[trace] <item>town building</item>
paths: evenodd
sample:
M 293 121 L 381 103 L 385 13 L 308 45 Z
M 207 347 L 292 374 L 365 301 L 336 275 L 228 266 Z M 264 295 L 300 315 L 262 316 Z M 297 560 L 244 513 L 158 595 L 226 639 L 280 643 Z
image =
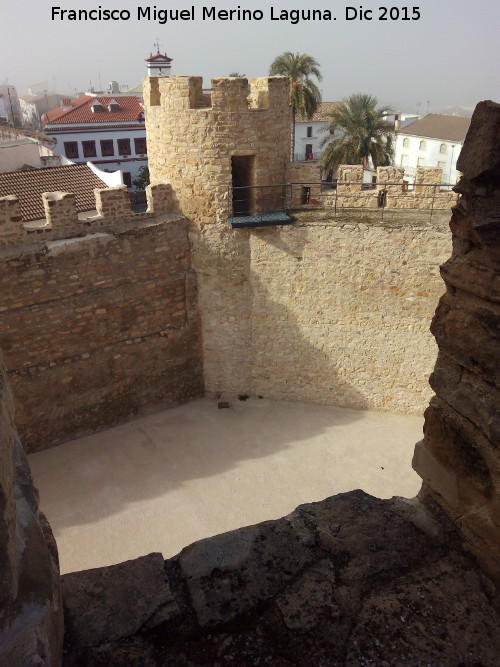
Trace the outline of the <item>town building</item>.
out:
M 157 53 L 154 55 L 151 53 L 149 58 L 146 58 L 145 61 L 147 64 L 147 72 L 148 76 L 169 76 L 171 72 L 171 64 L 173 59 L 168 57 L 166 54 L 161 54 L 159 50 L 159 45 L 157 45 Z
M 323 150 L 321 143 L 326 135 L 325 128 L 331 120 L 330 115 L 337 103 L 335 102 L 322 102 L 314 114 L 311 119 L 298 114 L 295 120 L 295 138 L 294 161 L 298 161 L 310 159 L 320 159 Z
M 88 92 L 79 98 L 70 102 L 70 106 L 62 106 L 42 116 L 43 131 L 57 140 L 55 150 L 76 163 L 91 162 L 104 171 L 123 170 L 123 182 L 130 188 L 140 169 L 148 164 L 147 156 L 146 133 L 144 125 L 144 110 L 141 100 L 135 95 L 124 95 L 102 96 L 96 93 Z
M 34 130 L 15 128 L 8 126 L 0 126 L 0 172 L 22 169 L 36 169 L 71 163 L 63 156 L 56 154 L 53 149 L 56 141 Z
M 405 168 L 405 180 L 413 182 L 417 167 L 421 166 L 442 168 L 442 183 L 456 184 L 459 176 L 456 166 L 457 161 L 471 121 L 470 117 L 448 115 L 444 114 L 429 114 L 423 118 L 414 122 L 399 130 L 397 134 L 395 150 L 395 165 Z
M 385 120 L 392 126 L 395 131 L 397 131 L 403 128 L 419 119 L 423 118 L 423 116 L 415 113 L 411 113 L 392 110 L 385 116 Z
M 60 107 L 69 107 L 71 102 L 69 97 L 49 90 L 45 90 L 41 92 L 35 92 L 30 88 L 28 94 L 19 96 L 19 100 L 21 108 L 23 127 L 34 129 L 41 129 L 41 117 L 47 112 Z
M 16 88 L 11 85 L 0 85 L 0 122 L 11 126 L 18 127 L 22 127 L 22 115 L 20 103 Z

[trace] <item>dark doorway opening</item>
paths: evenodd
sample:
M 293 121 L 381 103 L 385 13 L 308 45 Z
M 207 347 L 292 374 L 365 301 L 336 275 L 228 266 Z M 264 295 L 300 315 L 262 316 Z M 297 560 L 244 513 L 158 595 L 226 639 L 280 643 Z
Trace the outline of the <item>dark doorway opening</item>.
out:
M 254 185 L 254 171 L 255 155 L 249 156 L 234 156 L 231 158 L 232 168 L 232 183 L 233 215 L 252 215 L 254 207 L 254 197 L 253 190 L 248 187 Z
M 309 187 L 302 187 L 301 196 L 301 203 L 302 205 L 306 205 L 310 203 L 310 194 L 311 188 Z

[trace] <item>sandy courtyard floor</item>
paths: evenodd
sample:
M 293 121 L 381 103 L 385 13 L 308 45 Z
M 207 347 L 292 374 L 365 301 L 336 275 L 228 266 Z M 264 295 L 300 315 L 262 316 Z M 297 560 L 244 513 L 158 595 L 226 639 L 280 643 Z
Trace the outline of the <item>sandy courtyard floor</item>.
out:
M 328 496 L 358 488 L 383 499 L 398 495 L 413 497 L 420 489 L 420 479 L 410 467 L 414 445 L 422 436 L 422 418 L 410 416 L 263 399 L 231 400 L 229 409 L 218 409 L 216 400 L 200 399 L 179 407 L 137 419 L 113 428 L 29 456 L 34 481 L 40 492 L 41 506 L 52 526 L 59 549 L 62 573 L 111 564 L 156 551 L 169 558 L 193 541 L 242 526 L 285 515 L 302 503 L 320 500 Z

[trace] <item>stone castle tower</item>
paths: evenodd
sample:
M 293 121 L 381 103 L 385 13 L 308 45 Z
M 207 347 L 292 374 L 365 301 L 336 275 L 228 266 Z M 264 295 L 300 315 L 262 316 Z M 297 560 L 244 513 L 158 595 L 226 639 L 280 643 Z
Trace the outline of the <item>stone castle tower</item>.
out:
M 187 76 L 174 76 L 166 78 L 148 77 L 144 80 L 144 95 L 149 152 L 149 165 L 152 183 L 171 183 L 180 210 L 190 219 L 201 224 L 226 221 L 228 214 L 228 186 L 276 185 L 285 183 L 285 167 L 290 155 L 290 125 L 289 80 L 284 77 L 268 77 L 253 79 L 250 84 L 243 78 L 213 78 L 211 94 L 203 93 L 201 77 Z

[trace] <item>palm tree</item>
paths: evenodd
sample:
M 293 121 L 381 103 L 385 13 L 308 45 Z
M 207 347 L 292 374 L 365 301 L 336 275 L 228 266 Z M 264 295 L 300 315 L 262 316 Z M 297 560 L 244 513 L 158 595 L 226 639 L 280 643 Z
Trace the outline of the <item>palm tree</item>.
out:
M 291 131 L 291 158 L 293 162 L 295 140 L 295 120 L 297 113 L 311 119 L 321 102 L 321 93 L 315 82 L 311 77 L 315 77 L 318 81 L 322 80 L 318 62 L 311 55 L 286 52 L 276 58 L 271 65 L 269 72 L 271 76 L 279 75 L 289 77 L 291 84 L 290 92 L 291 98 L 292 122 Z
M 246 78 L 246 74 L 237 72 L 232 72 L 228 74 L 228 77 L 245 78 Z
M 354 94 L 338 104 L 330 114 L 331 120 L 325 128 L 330 132 L 323 140 L 321 145 L 326 147 L 323 152 L 321 160 L 324 170 L 328 172 L 336 170 L 340 164 L 362 164 L 365 169 L 371 160 L 374 167 L 391 165 L 393 161 L 394 147 L 394 139 L 393 130 L 384 117 L 390 113 L 390 107 L 376 107 L 378 103 L 377 99 L 367 94 Z

